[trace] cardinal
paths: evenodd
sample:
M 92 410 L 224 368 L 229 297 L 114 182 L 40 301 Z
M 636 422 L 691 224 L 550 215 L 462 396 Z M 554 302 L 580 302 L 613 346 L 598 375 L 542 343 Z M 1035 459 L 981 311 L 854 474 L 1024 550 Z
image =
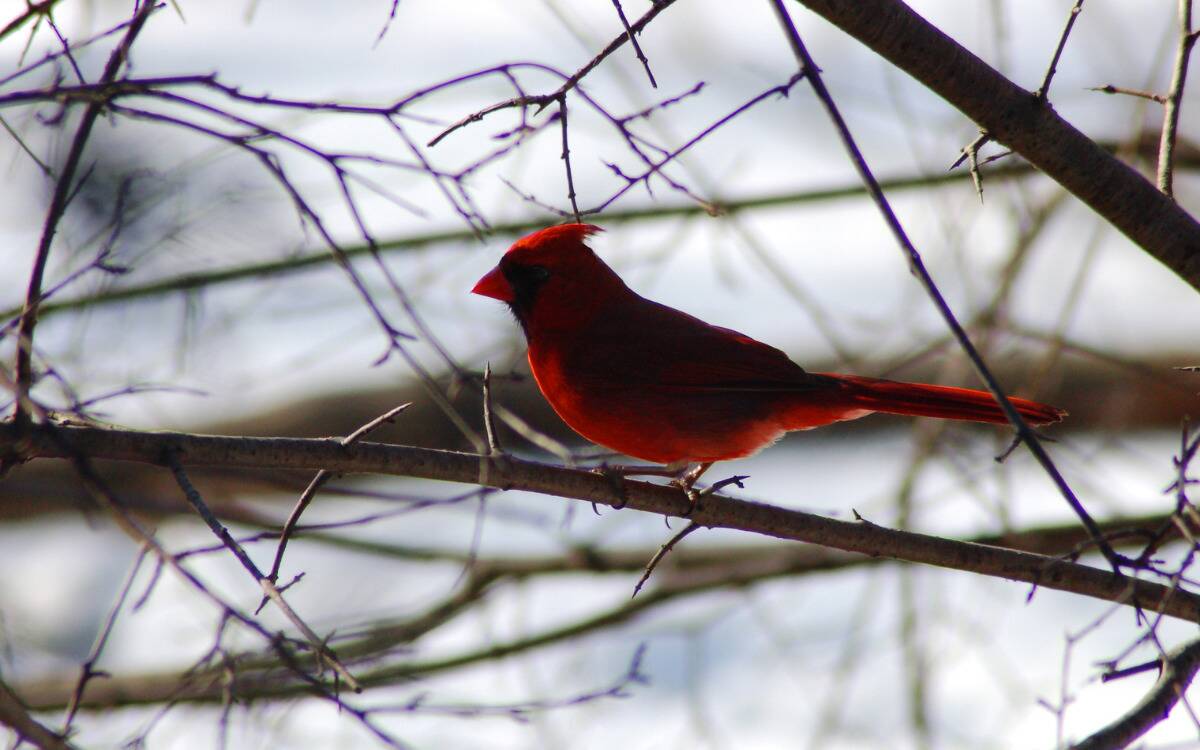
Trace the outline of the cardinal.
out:
M 985 391 L 840 374 L 807 372 L 778 349 L 736 331 L 711 324 L 635 293 L 584 242 L 600 227 L 575 223 L 549 227 L 520 238 L 471 291 L 506 303 L 525 334 L 531 371 L 544 397 L 568 426 L 590 441 L 663 468 L 623 467 L 625 473 L 671 475 L 696 506 L 695 480 L 715 462 L 750 456 L 787 433 L 859 418 L 874 412 L 990 423 L 1008 422 L 994 397 Z M 1026 421 L 1038 426 L 1062 420 L 1066 411 L 1022 398 L 1009 399 Z

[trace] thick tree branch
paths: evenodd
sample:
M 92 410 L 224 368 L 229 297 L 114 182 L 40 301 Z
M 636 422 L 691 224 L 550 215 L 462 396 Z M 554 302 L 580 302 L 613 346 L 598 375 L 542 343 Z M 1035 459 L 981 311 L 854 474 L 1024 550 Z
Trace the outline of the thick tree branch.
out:
M 11 423 L 0 424 L 0 452 L 19 450 L 27 457 L 67 457 L 68 449 L 93 458 L 160 464 L 168 451 L 184 466 L 287 468 L 398 475 L 445 481 L 485 484 L 502 489 L 518 489 L 672 516 L 683 516 L 691 511 L 689 500 L 675 488 L 630 480 L 619 495 L 609 479 L 589 471 L 569 469 L 507 457 L 496 458 L 465 453 L 365 442 L 348 447 L 337 439 L 259 438 L 208 436 L 166 432 L 145 432 L 73 426 L 35 425 L 23 438 Z M 868 522 L 849 522 L 713 494 L 703 498 L 689 518 L 703 526 L 736 529 L 784 539 L 807 542 L 863 554 L 932 565 L 1004 578 L 1161 612 L 1169 616 L 1200 623 L 1200 596 L 1146 581 L 1114 576 L 1111 572 L 1048 557 L 884 528 Z
M 986 130 L 998 142 L 1011 148 L 1083 201 L 1120 231 L 1194 287 L 1200 290 L 1200 223 L 1135 170 L 1113 156 L 1054 112 L 1049 105 L 1009 80 L 898 0 L 800 0 L 802 4 L 831 22 L 934 91 Z

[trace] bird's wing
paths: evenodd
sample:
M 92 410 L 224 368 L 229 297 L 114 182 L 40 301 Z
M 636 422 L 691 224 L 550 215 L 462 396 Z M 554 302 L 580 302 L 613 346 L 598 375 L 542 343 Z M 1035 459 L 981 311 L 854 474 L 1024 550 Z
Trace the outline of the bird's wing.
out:
M 822 386 L 824 378 L 807 373 L 780 350 L 733 330 L 712 325 L 685 313 L 639 297 L 636 303 L 622 305 L 595 322 L 584 339 L 575 343 L 567 363 L 572 378 L 599 387 L 610 381 L 625 387 L 635 386 L 681 388 L 693 391 L 793 391 Z

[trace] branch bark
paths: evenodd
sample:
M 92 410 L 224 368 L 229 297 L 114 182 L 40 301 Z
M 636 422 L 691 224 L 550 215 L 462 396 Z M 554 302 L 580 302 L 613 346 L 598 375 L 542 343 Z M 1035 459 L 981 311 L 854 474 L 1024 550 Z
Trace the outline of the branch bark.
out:
M 801 3 L 915 78 L 985 129 L 994 140 L 1012 149 L 1080 199 L 1133 241 L 1195 288 L 1200 291 L 1200 223 L 1134 169 L 1113 156 L 1054 112 L 1050 105 L 1013 83 L 898 0 L 800 0 Z
M 344 473 L 377 473 L 522 490 L 679 517 L 692 511 L 688 499 L 675 488 L 628 480 L 620 494 L 609 478 L 589 471 L 564 468 L 505 456 L 491 456 L 368 442 L 347 446 L 339 439 L 259 438 L 211 436 L 39 424 L 23 435 L 11 422 L 0 424 L 0 452 L 20 450 L 24 457 L 67 457 L 72 452 L 92 458 L 129 461 L 163 465 L 168 454 L 184 466 L 322 469 Z M 1151 610 L 1193 622 L 1200 622 L 1200 595 L 1045 556 L 880 527 L 867 521 L 848 522 L 720 495 L 703 497 L 689 518 L 703 526 L 736 529 L 787 540 L 802 541 L 851 552 L 943 567 L 1012 580 Z

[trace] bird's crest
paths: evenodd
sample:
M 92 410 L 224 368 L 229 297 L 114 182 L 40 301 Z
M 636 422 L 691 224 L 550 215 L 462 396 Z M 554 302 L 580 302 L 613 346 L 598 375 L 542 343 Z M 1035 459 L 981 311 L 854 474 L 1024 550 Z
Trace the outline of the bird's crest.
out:
M 535 252 L 539 250 L 549 250 L 553 251 L 570 249 L 576 247 L 583 247 L 585 238 L 593 234 L 603 231 L 600 227 L 591 224 L 571 223 L 548 227 L 525 236 L 520 239 L 511 246 L 507 253 Z

